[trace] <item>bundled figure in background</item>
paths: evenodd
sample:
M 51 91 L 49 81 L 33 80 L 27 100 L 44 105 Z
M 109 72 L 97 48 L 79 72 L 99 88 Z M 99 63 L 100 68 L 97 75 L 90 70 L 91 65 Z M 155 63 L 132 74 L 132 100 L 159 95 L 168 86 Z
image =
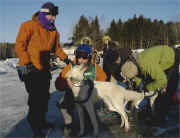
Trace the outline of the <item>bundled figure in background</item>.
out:
M 124 88 L 128 88 L 129 86 L 127 80 L 122 76 L 121 72 L 121 68 L 123 64 L 127 61 L 129 57 L 132 53 L 131 49 L 127 48 L 120 48 L 116 50 L 112 50 L 112 51 L 109 56 L 109 60 L 110 62 L 109 64 L 111 68 L 109 69 L 110 81 L 113 82 L 114 82 L 124 87 Z M 112 45 L 114 45 L 113 42 Z
M 123 64 L 121 69 L 123 76 L 124 76 L 129 79 L 134 78 L 134 80 L 137 86 L 138 86 L 142 83 L 140 82 L 145 82 L 143 88 L 145 92 L 154 91 L 158 91 L 158 93 L 151 98 L 150 99 L 150 103 L 153 114 L 153 117 L 151 121 L 153 123 L 150 125 L 161 126 L 165 126 L 166 120 L 165 122 L 165 118 L 168 112 L 169 108 L 172 104 L 172 97 L 177 88 L 178 84 L 179 63 L 178 51 L 168 46 L 155 46 L 150 48 L 149 48 L 138 54 L 139 53 L 132 54 L 132 55 L 129 60 L 128 60 Z M 156 100 L 157 105 L 156 103 L 155 109 L 154 106 L 155 100 Z
M 46 114 L 48 110 L 49 91 L 51 75 L 50 70 L 50 54 L 53 50 L 57 56 L 62 60 L 67 63 L 70 61 L 60 46 L 59 38 L 59 34 L 56 28 L 54 23 L 57 15 L 58 15 L 58 7 L 49 2 L 44 4 L 38 12 L 33 15 L 32 20 L 22 23 L 16 41 L 16 52 L 19 58 L 19 66 L 17 67 L 19 76 L 22 82 L 24 80 L 25 87 L 28 94 L 28 103 L 29 109 L 27 117 L 29 123 L 33 131 L 34 137 L 43 137 L 42 129 L 48 128 L 54 126 L 52 124 L 46 121 Z
M 100 56 L 98 52 L 94 47 L 92 44 L 92 42 L 91 38 L 87 37 L 84 37 L 82 38 L 80 43 L 83 45 L 83 44 L 86 45 L 90 45 L 92 48 L 92 57 L 93 63 L 99 64 L 100 62 Z
M 85 79 L 90 80 L 105 81 L 106 79 L 106 75 L 100 67 L 99 65 L 93 64 L 92 59 L 92 49 L 90 45 L 79 45 L 77 49 L 75 51 L 75 59 L 72 65 L 72 67 L 70 64 L 65 67 L 62 71 L 59 76 L 56 80 L 55 83 L 56 89 L 61 91 L 65 91 L 65 94 L 63 98 L 58 101 L 57 105 L 61 112 L 63 116 L 65 125 L 64 128 L 64 134 L 65 136 L 74 135 L 75 131 L 71 131 L 78 126 L 73 125 L 74 119 L 73 113 L 74 107 L 74 99 L 72 91 L 70 87 L 70 86 L 74 84 L 69 84 L 69 81 L 67 81 L 66 75 L 71 69 L 74 65 L 84 65 L 88 68 L 85 72 L 84 75 Z M 62 85 L 63 84 L 65 85 Z
M 102 39 L 104 44 L 103 53 L 103 69 L 107 76 L 107 80 L 105 81 L 110 81 L 111 75 L 111 68 L 112 66 L 111 67 L 112 62 L 111 57 L 113 58 L 112 55 L 115 50 L 116 52 L 115 45 L 116 44 L 113 44 L 110 37 L 108 36 L 104 36 Z M 113 56 L 117 56 L 118 55 L 113 55 Z
M 85 44 L 83 45 L 88 45 L 92 46 L 92 42 L 91 38 L 90 38 L 86 36 L 82 38 L 80 44 L 82 45 Z

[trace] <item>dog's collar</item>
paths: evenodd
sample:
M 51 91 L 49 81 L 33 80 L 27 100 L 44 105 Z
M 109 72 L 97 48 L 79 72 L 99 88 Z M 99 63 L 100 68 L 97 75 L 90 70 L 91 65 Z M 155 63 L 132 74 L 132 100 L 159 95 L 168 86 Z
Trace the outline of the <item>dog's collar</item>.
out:
M 82 87 L 86 85 L 86 81 L 84 80 L 80 81 L 72 79 L 71 79 L 73 86 L 78 87 Z
M 88 95 L 84 100 L 80 99 L 76 98 L 78 99 L 75 99 L 75 103 L 81 104 L 87 102 L 92 94 L 93 88 L 94 90 L 94 85 L 93 81 L 89 80 L 83 80 L 84 84 L 84 85 L 81 86 L 88 85 L 89 85 L 89 88 L 87 92 L 88 92 Z

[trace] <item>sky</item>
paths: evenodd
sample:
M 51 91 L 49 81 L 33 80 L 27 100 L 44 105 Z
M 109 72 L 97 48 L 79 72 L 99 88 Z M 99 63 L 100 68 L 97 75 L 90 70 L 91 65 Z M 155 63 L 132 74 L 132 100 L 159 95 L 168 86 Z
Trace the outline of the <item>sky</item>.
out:
M 39 10 L 43 3 L 50 1 L 59 7 L 59 14 L 56 19 L 56 24 L 55 22 L 57 28 L 60 33 L 60 42 L 67 42 L 69 37 L 73 36 L 72 35 L 73 28 L 78 21 L 81 15 L 83 15 L 91 20 L 96 16 L 100 17 L 99 18 L 101 29 L 107 28 L 112 20 L 113 19 L 118 20 L 119 18 L 123 21 L 126 21 L 131 18 L 136 14 L 136 16 L 142 15 L 146 18 L 162 20 L 165 22 L 172 21 L 180 21 L 180 0 L 0 0 L 0 42 L 15 42 L 18 31 L 19 31 L 20 24 L 28 20 L 31 20 L 32 16 L 35 12 Z

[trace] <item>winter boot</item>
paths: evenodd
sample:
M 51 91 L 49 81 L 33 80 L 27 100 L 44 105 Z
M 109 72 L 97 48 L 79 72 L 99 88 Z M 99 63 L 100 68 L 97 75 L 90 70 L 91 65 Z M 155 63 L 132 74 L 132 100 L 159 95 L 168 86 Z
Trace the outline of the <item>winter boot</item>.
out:
M 34 132 L 33 137 L 34 138 L 45 138 L 45 134 L 43 133 L 39 130 L 40 131 L 32 131 Z
M 76 136 L 76 133 L 74 129 L 73 130 L 73 125 L 72 124 L 68 124 L 64 126 L 64 134 L 63 138 L 74 137 Z
M 42 127 L 40 128 L 44 129 L 48 129 L 53 128 L 56 126 L 54 124 L 47 121 L 44 121 Z
M 42 117 L 43 115 L 41 126 L 42 129 L 47 129 L 54 128 L 56 126 L 52 123 L 51 123 L 46 120 L 46 113 L 47 112 L 43 113 Z

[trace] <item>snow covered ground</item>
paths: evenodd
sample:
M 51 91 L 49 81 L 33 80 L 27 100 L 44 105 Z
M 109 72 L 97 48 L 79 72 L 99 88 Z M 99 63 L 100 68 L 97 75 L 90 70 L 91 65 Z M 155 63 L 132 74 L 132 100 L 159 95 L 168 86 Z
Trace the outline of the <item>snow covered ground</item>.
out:
M 8 59 L 4 61 L 0 61 L 0 138 L 3 137 L 30 137 L 32 136 L 32 132 L 27 122 L 26 117 L 28 109 L 27 104 L 27 96 L 28 96 L 25 90 L 24 85 L 22 82 L 20 82 L 15 69 L 18 59 Z M 55 105 L 58 99 L 61 97 L 62 93 L 55 90 L 54 82 L 56 78 L 60 71 L 61 70 L 55 70 L 57 71 L 53 72 L 50 90 L 51 94 L 51 99 L 49 105 L 49 111 L 47 115 L 48 120 L 53 122 L 61 127 L 62 123 L 63 125 L 63 120 L 60 113 Z M 62 137 L 63 133 L 62 134 L 62 129 L 56 129 L 52 135 L 52 136 L 57 137 Z
M 0 61 L 0 137 L 31 137 L 32 133 L 30 128 L 27 122 L 26 117 L 28 109 L 27 104 L 27 94 L 25 90 L 24 85 L 22 82 L 20 82 L 15 69 L 16 64 L 18 60 L 19 59 L 9 59 L 5 61 Z M 62 119 L 60 114 L 56 108 L 55 103 L 61 94 L 61 93 L 55 91 L 54 82 L 54 81 L 58 74 L 60 70 L 53 73 L 53 79 L 51 82 L 51 88 L 50 90 L 52 99 L 49 106 L 50 106 L 48 116 L 48 120 L 53 121 L 51 122 L 56 121 L 57 123 L 62 124 Z

